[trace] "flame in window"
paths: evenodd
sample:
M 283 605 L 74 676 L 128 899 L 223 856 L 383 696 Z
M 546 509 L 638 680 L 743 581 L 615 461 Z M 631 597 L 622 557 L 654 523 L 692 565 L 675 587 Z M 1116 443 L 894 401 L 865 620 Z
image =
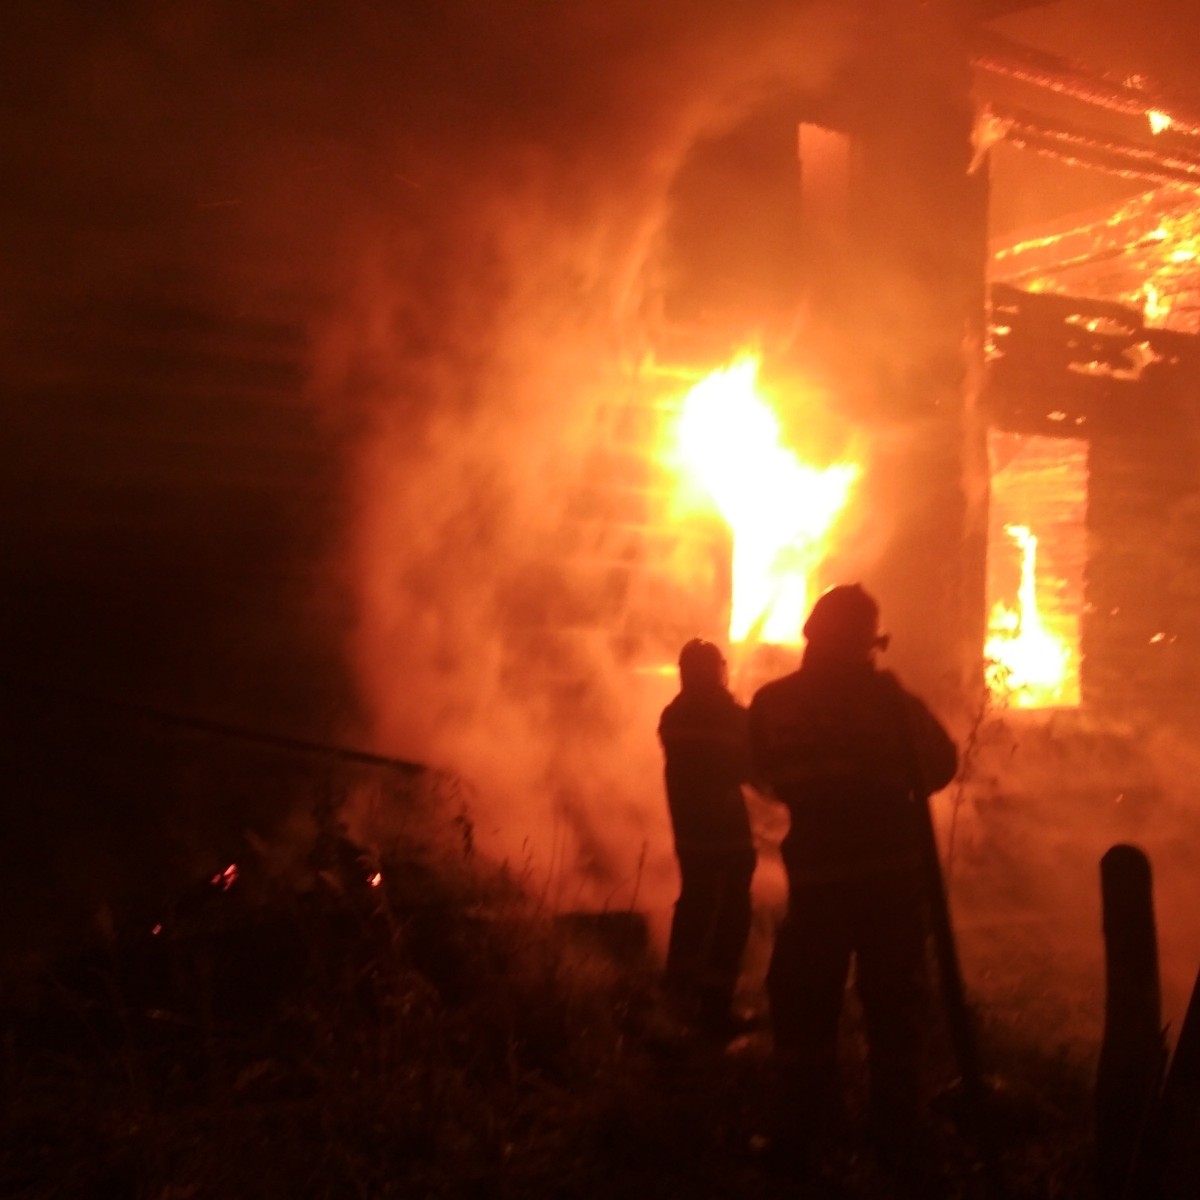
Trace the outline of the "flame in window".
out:
M 991 610 L 985 654 L 989 687 L 1019 707 L 1037 707 L 1066 703 L 1070 651 L 1068 646 L 1048 629 L 1039 610 L 1037 579 L 1037 538 L 1026 526 L 1008 525 L 1004 529 L 1020 551 L 1020 578 L 1015 605 L 998 600 Z
M 993 429 L 988 432 L 988 459 L 991 467 L 987 572 L 988 626 L 983 649 L 988 686 L 997 701 L 1021 708 L 1078 706 L 1081 702 L 1083 652 L 1082 638 L 1087 554 L 1088 441 L 1070 436 L 1029 435 Z
M 807 464 L 782 442 L 779 419 L 759 389 L 759 357 L 747 353 L 698 382 L 684 398 L 676 429 L 677 451 L 683 472 L 700 497 L 716 508 L 732 534 L 732 595 L 729 637 L 732 643 L 754 642 L 798 646 L 809 601 L 810 581 L 825 554 L 827 537 L 860 472 L 856 465 L 837 464 L 822 468 Z

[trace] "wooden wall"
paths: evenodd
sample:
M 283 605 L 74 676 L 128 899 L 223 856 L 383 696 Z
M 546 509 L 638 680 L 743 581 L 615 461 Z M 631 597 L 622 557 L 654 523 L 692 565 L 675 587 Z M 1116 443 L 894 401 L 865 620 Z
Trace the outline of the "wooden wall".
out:
M 1089 462 L 1082 689 L 1084 705 L 1111 717 L 1191 720 L 1199 708 L 1193 682 L 1200 667 L 1200 458 L 1200 341 L 1189 335 L 1145 328 L 1138 311 L 1106 303 L 997 287 L 992 300 L 998 352 L 990 368 L 986 408 L 995 427 L 1019 432 L 1087 438 Z

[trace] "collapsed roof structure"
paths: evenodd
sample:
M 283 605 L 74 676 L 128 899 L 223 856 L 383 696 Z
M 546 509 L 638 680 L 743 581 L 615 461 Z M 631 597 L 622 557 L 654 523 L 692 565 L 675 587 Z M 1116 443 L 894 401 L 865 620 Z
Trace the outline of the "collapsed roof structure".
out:
M 1145 78 L 1119 80 L 981 30 L 972 55 L 981 99 L 976 135 L 977 149 L 1032 154 L 1119 185 L 1111 199 L 1038 227 L 994 233 L 989 256 L 990 306 L 986 406 L 992 428 L 1009 435 L 1007 470 L 1022 438 L 1041 461 L 1040 473 L 1010 478 L 1009 493 L 1027 491 L 1029 504 L 1054 503 L 1044 493 L 1055 475 L 1061 487 L 1083 489 L 1081 541 L 1054 566 L 1046 561 L 1046 603 L 1064 622 L 1072 600 L 1078 610 L 1083 701 L 1110 715 L 1190 718 L 1194 705 L 1187 682 L 1200 664 L 1200 579 L 1192 566 L 1200 555 L 1200 494 L 1196 472 L 1200 390 L 1200 115 Z M 1047 550 L 1064 537 L 1062 517 L 1044 513 Z M 1072 455 L 1087 462 L 1083 473 L 1067 485 L 1064 465 Z M 994 462 L 993 501 L 1005 505 L 1001 466 Z

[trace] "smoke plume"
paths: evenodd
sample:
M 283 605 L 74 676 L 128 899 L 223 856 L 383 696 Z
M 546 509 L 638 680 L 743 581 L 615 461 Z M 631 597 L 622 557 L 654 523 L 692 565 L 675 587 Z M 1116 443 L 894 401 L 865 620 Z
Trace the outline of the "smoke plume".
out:
M 345 470 L 355 500 L 345 563 L 358 595 L 352 651 L 375 744 L 461 772 L 475 786 L 480 831 L 498 851 L 555 877 L 556 899 L 565 905 L 626 905 L 658 885 L 668 850 L 655 722 L 674 680 L 635 675 L 618 650 L 622 598 L 591 595 L 592 579 L 572 572 L 581 555 L 604 548 L 580 542 L 579 480 L 610 413 L 629 397 L 655 327 L 655 283 L 674 182 L 696 140 L 725 128 L 774 91 L 817 86 L 836 67 L 842 52 L 843 24 L 826 7 L 759 4 L 733 13 L 718 5 L 647 11 L 639 6 L 459 5 L 434 17 L 386 81 L 396 121 L 378 146 L 381 187 L 340 231 L 337 303 L 318 331 L 318 390 L 354 428 Z

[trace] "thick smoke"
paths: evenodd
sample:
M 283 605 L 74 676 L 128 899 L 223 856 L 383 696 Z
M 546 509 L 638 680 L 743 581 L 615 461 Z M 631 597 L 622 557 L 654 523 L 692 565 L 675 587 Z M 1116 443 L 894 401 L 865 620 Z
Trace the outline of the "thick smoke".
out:
M 1070 1053 L 1092 1053 L 1103 1031 L 1105 975 L 1100 860 L 1114 844 L 1132 844 L 1150 860 L 1158 937 L 1163 1019 L 1169 1043 L 1175 1042 L 1200 963 L 1200 928 L 1195 905 L 1197 797 L 1194 751 L 1178 733 L 1159 728 L 1151 716 L 1118 725 L 1085 712 L 1018 710 L 988 705 L 975 731 L 965 738 L 961 777 L 937 798 L 935 809 L 968 983 L 991 1015 Z
M 848 34 L 840 5 L 667 6 L 465 2 L 242 5 L 215 0 L 87 6 L 19 1 L 6 9 L 2 280 L 12 301 L 0 326 L 12 467 L 2 484 L 11 543 L 2 610 L 16 676 L 261 729 L 349 742 L 456 771 L 473 785 L 480 838 L 554 879 L 559 904 L 627 904 L 668 858 L 654 722 L 670 682 L 621 670 L 611 643 L 621 604 L 606 610 L 572 559 L 605 551 L 569 532 L 563 515 L 606 408 L 627 395 L 656 317 L 653 285 L 673 181 L 696 139 L 722 131 L 774 90 L 820 88 L 840 61 Z M 139 798 L 111 817 L 114 862 L 126 855 L 130 827 L 160 828 L 159 780 L 145 779 Z
M 351 414 L 357 431 L 347 469 L 356 504 L 346 566 L 360 591 L 353 651 L 376 745 L 460 772 L 475 787 L 478 829 L 491 848 L 533 868 L 563 906 L 628 906 L 660 890 L 669 859 L 655 722 L 674 680 L 636 674 L 617 650 L 622 601 L 591 595 L 592 578 L 572 573 L 603 546 L 582 544 L 568 513 L 607 415 L 629 397 L 655 321 L 654 274 L 674 180 L 696 140 L 724 128 L 774 89 L 818 86 L 839 63 L 844 31 L 826 8 L 763 4 L 735 12 L 716 5 L 650 12 L 639 6 L 475 6 L 430 21 L 424 46 L 410 47 L 389 81 L 397 125 L 379 146 L 382 190 L 342 234 L 343 290 L 320 334 L 320 391 Z

